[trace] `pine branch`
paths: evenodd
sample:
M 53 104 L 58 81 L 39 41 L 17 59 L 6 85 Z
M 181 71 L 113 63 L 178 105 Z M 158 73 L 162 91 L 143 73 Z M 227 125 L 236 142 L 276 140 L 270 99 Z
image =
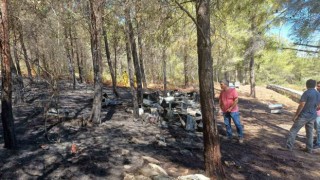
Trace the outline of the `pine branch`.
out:
M 299 43 L 294 43 L 294 45 L 303 46 L 314 48 L 320 48 L 320 46 L 312 45 Z
M 281 48 L 287 50 L 292 50 L 304 52 L 311 53 L 319 53 L 319 51 L 306 50 L 302 49 L 292 48 Z
M 184 11 L 191 19 L 195 24 L 196 26 L 200 31 L 201 36 L 204 40 L 206 43 L 206 45 L 210 45 L 209 44 L 206 39 L 206 38 L 202 29 L 199 25 L 196 20 L 187 9 L 186 9 L 178 2 L 176 1 L 178 0 L 174 0 L 174 1 L 182 11 Z

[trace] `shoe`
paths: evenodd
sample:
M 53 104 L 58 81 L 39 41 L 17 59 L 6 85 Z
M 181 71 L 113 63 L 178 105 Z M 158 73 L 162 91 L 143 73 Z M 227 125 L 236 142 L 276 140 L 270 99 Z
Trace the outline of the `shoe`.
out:
M 243 142 L 243 138 L 239 138 L 239 143 L 242 144 Z

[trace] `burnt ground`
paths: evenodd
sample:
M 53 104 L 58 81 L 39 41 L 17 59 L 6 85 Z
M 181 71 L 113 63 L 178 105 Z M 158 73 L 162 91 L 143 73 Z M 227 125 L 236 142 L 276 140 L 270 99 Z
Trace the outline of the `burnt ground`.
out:
M 89 116 L 92 103 L 92 88 L 88 85 L 79 85 L 76 90 L 71 90 L 72 86 L 64 83 L 60 86 L 59 107 L 69 111 L 68 118 L 48 116 L 46 124 L 43 108 L 50 100 L 50 92 L 44 83 L 39 83 L 29 88 L 27 92 L 27 102 L 14 106 L 15 125 L 19 147 L 14 151 L 10 151 L 3 148 L 3 132 L 1 124 L 0 131 L 0 179 L 108 179 L 112 180 L 123 179 L 125 172 L 137 174 L 144 161 L 144 157 L 151 157 L 157 160 L 159 165 L 172 177 L 176 177 L 189 174 L 204 173 L 203 164 L 203 144 L 201 132 L 186 132 L 178 121 L 168 121 L 166 126 L 138 121 L 134 121 L 131 114 L 125 111 L 130 105 L 130 94 L 128 88 L 119 88 L 122 104 L 103 108 L 101 125 L 91 125 L 83 126 L 83 119 Z M 221 145 L 222 159 L 227 179 L 320 179 L 320 174 L 319 170 L 320 164 L 319 152 L 309 154 L 303 151 L 305 144 L 305 133 L 302 129 L 297 138 L 295 150 L 291 152 L 281 150 L 285 142 L 285 138 L 292 124 L 291 119 L 298 104 L 285 97 L 262 87 L 257 87 L 257 99 L 248 98 L 249 87 L 245 86 L 239 88 L 241 120 L 244 126 L 245 137 L 244 144 L 239 144 L 236 140 L 229 143 L 221 137 Z M 268 108 L 268 103 L 284 103 L 284 111 L 280 114 L 271 114 Z M 222 116 L 217 116 L 218 122 L 223 137 L 223 132 Z M 76 145 L 76 153 L 71 153 L 72 144 Z M 111 88 L 105 88 L 104 91 L 111 95 Z M 47 127 L 47 134 L 44 128 Z

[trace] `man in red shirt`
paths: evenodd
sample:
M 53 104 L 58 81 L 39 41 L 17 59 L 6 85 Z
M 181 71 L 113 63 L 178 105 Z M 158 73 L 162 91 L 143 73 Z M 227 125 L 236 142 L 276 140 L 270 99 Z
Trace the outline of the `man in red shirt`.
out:
M 240 121 L 240 117 L 238 105 L 238 94 L 235 88 L 229 88 L 229 82 L 226 80 L 222 80 L 221 82 L 220 80 L 221 92 L 219 98 L 219 104 L 223 114 L 225 126 L 226 126 L 227 136 L 229 140 L 232 140 L 232 136 L 231 119 L 232 119 L 236 127 L 238 135 L 239 141 L 239 143 L 243 143 L 243 129 Z

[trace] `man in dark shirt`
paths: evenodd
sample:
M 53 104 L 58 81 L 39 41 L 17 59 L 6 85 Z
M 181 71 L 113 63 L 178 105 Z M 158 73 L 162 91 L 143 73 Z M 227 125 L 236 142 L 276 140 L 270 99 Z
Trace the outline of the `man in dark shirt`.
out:
M 314 149 L 316 149 L 320 148 L 320 110 L 318 107 L 317 112 L 317 116 L 314 126 L 315 126 L 316 134 L 317 136 L 316 141 L 314 145 Z M 320 92 L 320 81 L 317 82 L 316 90 L 319 92 Z
M 316 80 L 309 79 L 306 83 L 307 90 L 302 94 L 297 110 L 293 119 L 294 124 L 292 126 L 289 133 L 287 140 L 286 147 L 291 151 L 293 148 L 296 136 L 300 129 L 305 125 L 306 131 L 307 140 L 306 145 L 306 150 L 308 153 L 312 153 L 313 145 L 313 133 L 314 123 L 317 117 L 317 107 L 319 104 L 320 96 L 316 89 L 315 88 L 316 84 Z

